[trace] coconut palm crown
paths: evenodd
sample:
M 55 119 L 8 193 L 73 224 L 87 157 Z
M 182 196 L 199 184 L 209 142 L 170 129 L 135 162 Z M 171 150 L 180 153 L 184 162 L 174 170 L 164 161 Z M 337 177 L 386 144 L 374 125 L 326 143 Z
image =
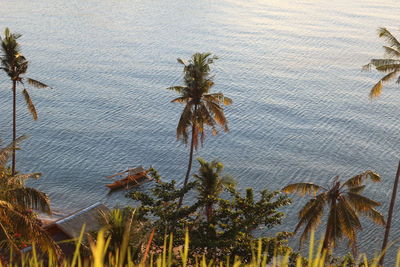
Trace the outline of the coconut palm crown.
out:
M 198 182 L 197 186 L 197 190 L 199 193 L 199 200 L 205 204 L 205 213 L 208 221 L 210 221 L 212 217 L 213 213 L 213 206 L 216 200 L 223 190 L 224 187 L 231 187 L 235 186 L 235 182 L 230 176 L 226 175 L 222 175 L 224 167 L 222 163 L 217 161 L 207 162 L 201 158 L 197 158 L 200 165 L 198 173 L 193 175 Z
M 20 47 L 18 40 L 21 36 L 20 34 L 12 33 L 7 27 L 4 32 L 4 38 L 0 37 L 1 46 L 0 65 L 0 69 L 4 71 L 12 81 L 13 103 L 13 142 L 16 142 L 16 93 L 17 85 L 21 85 L 23 88 L 22 93 L 29 111 L 32 115 L 35 121 L 38 117 L 36 109 L 26 88 L 25 85 L 28 84 L 37 88 L 48 88 L 49 86 L 41 82 L 24 76 L 26 74 L 28 67 L 28 62 L 25 57 L 21 54 Z M 15 151 L 14 149 L 12 159 L 12 174 L 15 174 L 16 162 L 15 155 Z
M 328 209 L 328 219 L 326 227 L 323 245 L 323 249 L 332 249 L 344 236 L 348 239 L 349 245 L 354 246 L 356 242 L 356 232 L 362 229 L 359 215 L 370 218 L 377 224 L 384 225 L 385 221 L 383 215 L 375 209 L 381 203 L 361 195 L 366 186 L 364 182 L 368 179 L 374 182 L 379 182 L 380 178 L 378 174 L 368 170 L 353 177 L 342 183 L 337 175 L 329 187 L 325 187 L 312 183 L 296 183 L 288 185 L 281 190 L 286 193 L 298 193 L 301 195 L 313 195 L 312 199 L 307 202 L 298 214 L 299 221 L 294 231 L 296 232 L 304 225 L 304 229 L 299 242 L 306 240 L 309 233 L 317 228 L 320 223 L 323 216 L 326 205 Z
M 230 105 L 232 102 L 231 98 L 225 97 L 223 93 L 211 93 L 211 89 L 214 85 L 213 78 L 210 73 L 210 65 L 218 58 L 210 53 L 195 53 L 188 62 L 178 59 L 178 62 L 184 65 L 183 74 L 184 72 L 184 86 L 174 86 L 167 89 L 177 91 L 180 96 L 172 100 L 173 103 L 181 103 L 185 105 L 180 117 L 176 131 L 178 139 L 182 140 L 184 143 L 188 143 L 189 137 L 189 133 L 191 130 L 191 137 L 190 154 L 188 167 L 184 182 L 184 185 L 187 185 L 191 169 L 194 149 L 197 149 L 199 144 L 204 142 L 205 134 L 205 127 L 211 128 L 213 135 L 217 134 L 217 127 L 220 126 L 224 131 L 228 131 L 228 123 L 222 105 Z
M 370 63 L 366 64 L 363 68 L 365 70 L 369 70 L 373 67 L 379 72 L 386 73 L 372 88 L 369 95 L 371 99 L 380 96 L 382 89 L 383 85 L 388 82 L 397 78 L 396 83 L 400 84 L 400 43 L 394 35 L 390 31 L 385 28 L 378 28 L 378 36 L 385 39 L 387 43 L 387 45 L 383 47 L 385 51 L 385 58 L 381 59 L 371 59 Z

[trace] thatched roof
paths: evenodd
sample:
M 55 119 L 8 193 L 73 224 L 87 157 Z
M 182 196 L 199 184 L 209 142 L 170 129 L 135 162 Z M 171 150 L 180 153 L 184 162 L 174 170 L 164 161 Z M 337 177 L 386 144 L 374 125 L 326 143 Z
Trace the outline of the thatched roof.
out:
M 85 232 L 98 231 L 101 227 L 99 220 L 99 212 L 106 212 L 110 210 L 107 207 L 100 203 L 96 203 L 86 208 L 79 210 L 76 212 L 56 221 L 49 225 L 45 226 L 46 230 L 53 227 L 57 227 L 59 229 L 71 238 L 78 238 L 81 232 L 83 226 L 85 225 Z

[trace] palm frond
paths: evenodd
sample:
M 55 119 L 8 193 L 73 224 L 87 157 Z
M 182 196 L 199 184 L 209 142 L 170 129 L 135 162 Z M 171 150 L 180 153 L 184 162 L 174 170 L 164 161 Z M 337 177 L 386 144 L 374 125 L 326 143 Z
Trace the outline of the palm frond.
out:
M 348 188 L 349 192 L 356 193 L 358 194 L 359 193 L 363 192 L 364 188 L 365 190 L 366 185 L 359 185 L 361 186 L 356 186 Z
M 390 64 L 379 66 L 376 67 L 376 70 L 380 72 L 385 72 L 385 73 L 397 71 L 400 71 L 400 64 L 398 63 L 396 64 Z
M 0 220 L 0 236 L 5 237 L 7 241 L 7 243 L 11 245 L 11 247 L 17 251 L 21 250 L 20 249 L 16 243 L 14 242 L 14 238 L 12 237 L 7 229 L 6 225 Z
M 205 125 L 213 127 L 218 123 L 215 120 L 215 114 L 213 114 L 212 110 L 210 110 L 205 102 L 201 102 L 197 107 L 195 117 L 196 122 L 200 125 Z
M 327 198 L 327 194 L 328 193 L 324 192 L 311 199 L 305 204 L 303 208 L 301 208 L 298 215 L 299 219 L 304 218 L 302 217 L 307 217 L 307 215 L 310 211 L 311 210 L 317 206 L 323 206 L 326 204 Z
M 382 81 L 380 81 L 376 83 L 371 90 L 369 94 L 369 98 L 371 98 L 371 99 L 379 97 L 381 95 L 382 89 L 383 86 Z
M 186 62 L 180 58 L 177 58 L 177 62 L 183 65 L 186 65 Z
M 185 107 L 181 114 L 180 119 L 178 123 L 177 130 L 176 129 L 177 135 L 177 139 L 181 139 L 184 143 L 187 143 L 188 139 L 188 127 L 191 125 L 192 121 L 192 108 L 191 104 L 187 103 Z
M 375 223 L 383 225 L 385 224 L 384 216 L 373 207 L 380 206 L 380 203 L 371 199 L 368 198 L 355 193 L 349 192 L 348 192 L 345 197 L 344 197 L 351 206 L 353 206 L 356 211 L 365 216 L 373 220 Z
M 11 143 L 5 147 L 0 149 L 0 170 L 4 169 L 5 168 L 8 161 L 12 154 L 14 149 L 17 148 L 18 150 L 18 144 L 22 141 L 28 138 L 26 137 L 28 136 L 24 135 L 17 138 L 16 141 Z
M 171 103 L 186 103 L 188 102 L 188 98 L 186 97 L 179 97 L 177 98 L 176 98 L 172 100 L 171 99 Z
M 339 220 L 342 232 L 344 233 L 349 240 L 350 244 L 351 243 L 355 242 L 356 232 L 357 230 L 361 229 L 361 223 L 355 211 L 345 198 L 341 197 L 338 202 L 337 205 L 337 216 Z
M 0 208 L 3 212 L 5 210 L 6 212 L 5 213 L 9 212 L 9 210 L 14 210 L 14 209 L 13 205 L 9 202 L 4 200 L 0 200 Z
M 225 105 L 230 105 L 234 102 L 233 101 L 231 98 L 224 96 L 223 103 Z
M 181 94 L 182 94 L 185 89 L 187 89 L 187 87 L 181 86 L 171 86 L 173 87 L 168 87 L 167 90 L 170 90 L 175 91 Z
M 326 189 L 320 186 L 313 183 L 292 183 L 294 184 L 290 184 L 283 188 L 282 191 L 286 193 L 295 193 L 295 192 L 301 195 L 311 194 L 315 194 L 320 190 Z
M 27 90 L 25 88 L 22 92 L 24 96 L 27 107 L 29 111 L 32 115 L 34 120 L 37 120 L 38 118 L 36 109 L 31 99 Z
M 27 78 L 25 79 L 29 82 L 27 83 L 37 88 L 49 88 L 53 89 L 51 87 L 46 84 L 43 83 L 39 81 L 35 80 L 31 78 Z
M 380 206 L 380 203 L 376 201 L 356 193 L 349 192 L 344 196 L 348 203 L 353 206 L 355 210 L 359 212 L 371 209 L 373 207 Z
M 391 47 L 396 47 L 399 51 L 400 49 L 400 43 L 390 32 L 390 31 L 383 27 L 382 27 L 378 29 L 378 36 L 385 39 Z
M 42 174 L 38 172 L 34 172 L 36 173 L 19 174 L 16 175 L 10 178 L 13 179 L 23 180 L 32 179 L 38 179 L 40 178 Z
M 389 73 L 383 77 L 382 77 L 380 81 L 383 83 L 381 84 L 383 84 L 393 79 L 399 74 L 400 70 L 400 67 L 399 69 Z
M 59 247 L 45 230 L 38 224 L 37 220 L 25 215 L 18 211 L 14 209 L 2 210 L 0 205 L 0 221 L 6 225 L 7 225 L 7 219 L 13 222 L 11 226 L 13 231 L 20 233 L 31 241 L 36 243 L 40 245 L 43 251 L 47 251 L 51 250 L 58 256 L 62 255 L 61 249 Z
M 381 225 L 386 225 L 386 223 L 384 217 L 380 212 L 373 208 L 370 209 L 365 211 L 362 211 L 362 214 L 367 217 L 371 219 L 374 223 Z
M 382 90 L 383 84 L 397 77 L 400 72 L 400 68 L 386 75 L 382 78 L 380 80 L 371 90 L 369 96 L 372 100 L 372 98 L 376 98 L 380 96 Z M 399 83 L 400 81 L 400 77 L 399 75 L 397 82 Z
M 7 191 L 3 193 L 8 200 L 13 202 L 18 206 L 38 210 L 47 214 L 51 214 L 50 205 L 50 200 L 46 194 L 36 189 L 28 187 L 23 187 L 21 188 L 15 188 Z
M 294 230 L 295 234 L 299 230 L 302 225 L 306 224 L 306 225 L 300 238 L 300 243 L 304 242 L 307 238 L 309 233 L 317 227 L 320 223 L 323 215 L 324 207 L 326 203 L 326 194 L 320 194 L 315 198 L 308 201 L 304 207 L 299 213 L 299 221 Z
M 391 47 L 385 46 L 383 46 L 383 47 L 385 51 L 385 53 L 387 56 L 400 58 L 400 52 L 397 50 Z
M 380 175 L 370 170 L 368 170 L 366 171 L 361 173 L 349 179 L 345 182 L 342 184 L 341 188 L 343 188 L 345 186 L 349 187 L 348 188 L 361 185 L 365 180 L 369 178 L 372 182 L 380 182 Z
M 207 108 L 213 113 L 213 118 L 217 124 L 221 126 L 226 132 L 229 130 L 227 126 L 227 121 L 223 110 L 222 107 L 215 103 L 216 102 L 207 101 L 206 104 Z
M 30 179 L 36 179 L 40 178 L 41 174 L 42 173 L 40 173 L 20 174 L 12 176 L 11 177 L 11 172 L 8 174 L 6 173 L 1 176 L 5 182 L 4 184 L 3 182 L 3 187 L 4 185 L 7 187 L 7 191 L 9 189 L 16 188 L 20 188 L 25 186 L 25 180 Z
M 370 71 L 373 65 L 370 63 L 367 64 L 362 66 L 362 70 L 366 71 Z
M 394 59 L 371 59 L 370 63 L 368 63 L 376 68 L 378 68 L 388 66 L 396 65 L 400 64 L 400 60 Z
M 231 105 L 233 102 L 231 98 L 224 96 L 224 94 L 222 93 L 212 93 L 208 94 L 205 94 L 204 97 L 206 99 L 211 98 L 213 101 L 221 103 L 225 105 Z

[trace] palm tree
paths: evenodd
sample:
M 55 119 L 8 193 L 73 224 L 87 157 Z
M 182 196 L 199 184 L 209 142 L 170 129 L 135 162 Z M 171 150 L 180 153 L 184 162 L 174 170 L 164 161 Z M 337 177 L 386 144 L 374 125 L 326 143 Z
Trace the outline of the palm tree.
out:
M 6 165 L 18 142 L 26 138 L 21 136 L 13 143 L 5 147 L 0 149 L 0 240 L 7 241 L 2 243 L 15 248 L 18 248 L 12 233 L 17 233 L 23 237 L 39 244 L 44 250 L 53 249 L 57 254 L 61 252 L 58 247 L 47 233 L 40 225 L 35 216 L 29 211 L 34 209 L 51 215 L 49 199 L 46 194 L 36 189 L 25 186 L 25 180 L 32 178 L 37 180 L 40 176 L 40 173 L 19 174 L 13 175 L 10 170 Z
M 296 233 L 302 225 L 306 225 L 300 239 L 300 243 L 305 240 L 310 231 L 314 230 L 320 223 L 323 215 L 325 206 L 328 206 L 329 210 L 323 245 L 323 249 L 328 250 L 336 245 L 339 240 L 344 236 L 349 240 L 349 245 L 355 246 L 356 240 L 356 232 L 361 229 L 360 214 L 371 219 L 377 224 L 384 225 L 385 223 L 383 215 L 375 209 L 380 203 L 364 196 L 361 194 L 366 187 L 364 181 L 368 178 L 374 182 L 379 182 L 380 178 L 378 174 L 368 170 L 349 179 L 343 183 L 336 177 L 328 188 L 312 183 L 297 183 L 291 184 L 283 188 L 282 191 L 288 193 L 298 192 L 301 195 L 313 195 L 313 198 L 307 202 L 299 212 L 299 221 L 295 229 Z
M 193 151 L 198 148 L 199 138 L 202 145 L 205 138 L 205 126 L 211 127 L 213 135 L 217 134 L 216 126 L 220 126 L 226 133 L 228 130 L 227 121 L 224 114 L 224 108 L 220 105 L 230 105 L 233 101 L 221 93 L 211 93 L 211 89 L 214 84 L 213 79 L 210 73 L 210 65 L 218 58 L 210 53 L 195 53 L 187 63 L 178 57 L 178 62 L 184 65 L 183 74 L 184 72 L 184 86 L 175 86 L 168 88 L 177 92 L 180 96 L 170 102 L 181 103 L 185 105 L 177 126 L 177 138 L 187 144 L 189 137 L 189 130 L 191 130 L 191 140 L 189 160 L 188 166 L 184 182 L 185 187 L 188 182 L 192 164 L 193 155 Z M 181 197 L 178 206 L 181 206 L 183 197 Z
M 378 28 L 378 36 L 385 39 L 388 45 L 383 47 L 385 51 L 386 58 L 382 59 L 371 59 L 370 63 L 366 64 L 362 69 L 369 70 L 373 67 L 380 72 L 386 73 L 386 75 L 379 80 L 372 88 L 369 94 L 370 98 L 374 98 L 378 97 L 381 93 L 382 88 L 383 84 L 397 78 L 396 83 L 400 83 L 400 42 L 386 28 Z
M 235 181 L 229 176 L 220 176 L 224 168 L 223 164 L 217 161 L 207 162 L 201 158 L 197 159 L 200 164 L 199 173 L 193 176 L 198 180 L 197 189 L 199 193 L 199 200 L 205 204 L 205 212 L 208 222 L 210 222 L 213 214 L 213 206 L 216 201 L 216 199 L 220 194 L 224 187 L 232 187 L 235 185 Z
M 143 236 L 144 238 L 143 229 L 144 227 L 142 222 L 138 221 L 135 216 L 135 210 L 121 209 L 117 208 L 110 211 L 104 212 L 100 212 L 100 223 L 104 226 L 105 234 L 106 238 L 110 238 L 110 244 L 109 248 L 115 252 L 122 245 L 125 239 L 128 246 L 134 246 L 137 248 L 141 246 L 143 242 Z
M 19 43 L 17 41 L 21 36 L 20 34 L 12 33 L 6 27 L 4 34 L 4 38 L 0 37 L 2 53 L 4 53 L 0 57 L 1 66 L 0 69 L 4 70 L 11 80 L 12 81 L 13 103 L 13 142 L 17 141 L 16 140 L 16 90 L 18 84 L 23 86 L 22 94 L 23 94 L 29 111 L 32 115 L 34 120 L 38 118 L 36 109 L 25 86 L 26 82 L 31 85 L 37 88 L 48 88 L 49 86 L 43 83 L 33 79 L 22 76 L 27 72 L 28 66 L 28 62 L 25 57 L 21 54 L 20 49 Z M 15 175 L 16 165 L 16 152 L 14 149 L 12 156 L 12 174 Z

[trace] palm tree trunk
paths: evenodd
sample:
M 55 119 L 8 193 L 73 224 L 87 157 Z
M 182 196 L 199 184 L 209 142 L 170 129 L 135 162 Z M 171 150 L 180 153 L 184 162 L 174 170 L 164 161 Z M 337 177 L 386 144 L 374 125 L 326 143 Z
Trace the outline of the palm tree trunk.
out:
M 397 193 L 397 189 L 399 180 L 400 172 L 400 160 L 399 163 L 394 183 L 393 187 L 391 200 L 389 208 L 388 214 L 385 231 L 384 238 L 382 246 L 381 253 L 384 253 L 385 248 L 386 249 L 390 231 L 392 218 L 395 202 L 396 197 Z M 385 254 L 382 254 L 382 256 L 379 262 L 379 266 L 383 266 L 384 258 Z
M 192 134 L 191 141 L 190 154 L 189 159 L 188 166 L 184 182 L 184 187 L 187 185 L 189 178 L 192 165 L 193 156 L 194 148 L 195 132 L 195 124 L 196 123 L 192 122 Z M 184 195 L 182 195 L 179 200 L 178 207 L 179 208 L 181 207 Z M 195 111 L 197 108 L 197 106 L 195 106 Z
M 206 212 L 207 222 L 210 222 L 213 215 L 213 205 L 214 204 L 210 203 L 206 205 Z
M 327 223 L 326 228 L 323 244 L 322 249 L 323 252 L 325 250 L 328 255 L 329 249 L 329 248 L 332 236 L 331 235 L 332 228 L 336 222 L 335 218 L 336 212 L 336 199 L 335 198 L 331 199 L 331 205 Z
M 16 167 L 16 151 L 15 147 L 16 137 L 16 80 L 13 80 L 13 120 L 13 144 L 12 163 L 12 173 L 13 177 L 15 175 Z
M 323 243 L 322 250 L 323 251 L 325 250 L 327 254 L 329 247 L 329 241 L 330 239 L 329 228 L 328 226 L 330 225 L 327 225 L 326 228 L 326 230 Z

